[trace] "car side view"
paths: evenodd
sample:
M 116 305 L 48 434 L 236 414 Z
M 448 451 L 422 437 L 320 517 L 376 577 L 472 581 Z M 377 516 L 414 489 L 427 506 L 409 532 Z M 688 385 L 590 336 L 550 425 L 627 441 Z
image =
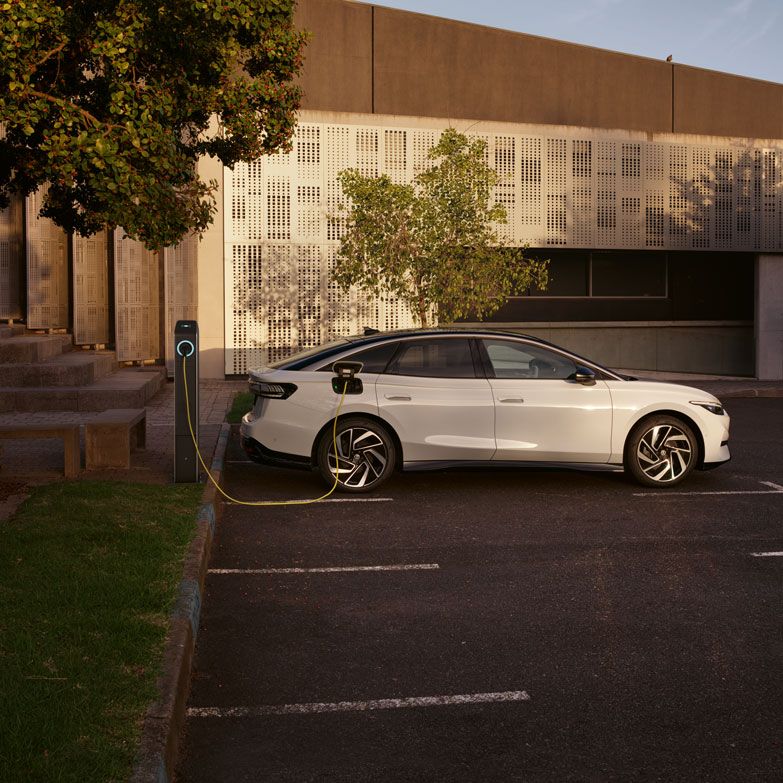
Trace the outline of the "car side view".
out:
M 715 396 L 691 387 L 626 377 L 542 340 L 509 332 L 487 330 L 432 329 L 375 333 L 339 339 L 251 372 L 248 380 L 256 402 L 241 424 L 241 441 L 246 452 L 254 461 L 287 467 L 316 468 L 331 487 L 337 475 L 339 490 L 356 493 L 376 490 L 396 470 L 423 470 L 457 466 L 491 465 L 562 466 L 624 470 L 641 484 L 652 487 L 672 487 L 684 480 L 693 469 L 708 470 L 728 461 L 729 416 Z M 351 392 L 345 395 L 334 436 L 334 418 L 341 395 L 331 384 L 336 362 L 361 365 Z

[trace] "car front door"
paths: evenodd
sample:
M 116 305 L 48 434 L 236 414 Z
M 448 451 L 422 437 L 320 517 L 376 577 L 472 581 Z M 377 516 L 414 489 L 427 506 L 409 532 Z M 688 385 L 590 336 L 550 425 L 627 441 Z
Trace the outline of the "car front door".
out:
M 402 443 L 404 462 L 471 460 L 490 460 L 495 452 L 493 394 L 488 379 L 478 376 L 476 370 L 479 360 L 469 339 L 461 336 L 415 338 L 403 341 L 393 361 L 376 382 L 376 391 L 380 415 L 395 429 Z
M 488 371 L 495 407 L 496 460 L 580 462 L 608 462 L 611 453 L 612 406 L 611 395 L 606 383 L 598 379 L 591 385 L 585 385 L 573 379 L 577 366 L 570 357 L 540 345 L 512 338 L 485 338 L 480 341 Z

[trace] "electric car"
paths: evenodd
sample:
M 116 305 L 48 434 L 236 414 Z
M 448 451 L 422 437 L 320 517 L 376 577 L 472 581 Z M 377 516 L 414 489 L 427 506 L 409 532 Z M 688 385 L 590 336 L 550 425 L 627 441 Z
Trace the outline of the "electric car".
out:
M 256 402 L 241 424 L 241 442 L 250 459 L 267 464 L 318 469 L 326 482 L 352 494 L 377 489 L 395 471 L 478 465 L 569 466 L 625 471 L 642 485 L 664 488 L 681 483 L 693 469 L 708 470 L 729 460 L 729 417 L 717 397 L 692 387 L 638 379 L 618 373 L 545 341 L 515 333 L 490 330 L 433 329 L 377 332 L 337 340 L 252 371 L 248 380 Z

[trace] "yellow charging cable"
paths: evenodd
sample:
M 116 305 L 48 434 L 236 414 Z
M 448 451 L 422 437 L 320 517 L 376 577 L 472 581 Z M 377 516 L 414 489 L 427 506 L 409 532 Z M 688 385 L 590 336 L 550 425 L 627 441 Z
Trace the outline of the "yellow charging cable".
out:
M 333 443 L 335 455 L 335 482 L 329 491 L 318 498 L 301 500 L 269 501 L 244 501 L 233 497 L 223 490 L 212 475 L 201 454 L 192 424 L 188 391 L 186 363 L 186 357 L 183 355 L 183 384 L 185 392 L 186 412 L 190 433 L 201 465 L 212 483 L 224 497 L 235 504 L 249 506 L 277 506 L 313 504 L 324 500 L 334 493 L 339 483 L 339 460 L 337 447 L 336 434 L 337 421 L 343 404 L 347 388 L 347 381 L 344 385 L 343 392 L 335 414 L 333 429 Z

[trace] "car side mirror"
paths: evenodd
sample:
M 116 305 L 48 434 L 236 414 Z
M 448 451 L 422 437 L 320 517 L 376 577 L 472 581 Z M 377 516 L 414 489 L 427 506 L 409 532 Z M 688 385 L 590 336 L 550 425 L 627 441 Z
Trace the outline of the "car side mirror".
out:
M 583 366 L 577 366 L 575 372 L 568 378 L 578 383 L 587 386 L 591 386 L 596 384 L 595 373 L 591 370 Z

